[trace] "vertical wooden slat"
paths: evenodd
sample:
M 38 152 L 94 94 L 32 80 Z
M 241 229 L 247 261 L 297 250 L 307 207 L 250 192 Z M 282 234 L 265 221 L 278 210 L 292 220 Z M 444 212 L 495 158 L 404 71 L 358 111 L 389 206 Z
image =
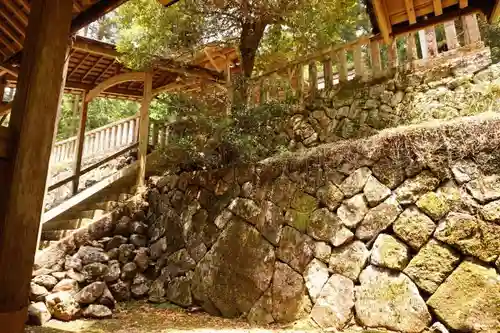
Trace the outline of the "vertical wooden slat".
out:
M 330 56 L 328 56 L 323 62 L 323 70 L 324 82 L 325 90 L 330 90 L 333 86 L 333 77 L 332 64 L 332 60 Z
M 27 308 L 29 304 L 29 292 L 42 212 L 48 174 L 51 151 L 54 143 L 56 121 L 62 97 L 67 65 L 68 43 L 72 14 L 72 1 L 62 0 L 31 0 L 30 5 L 30 13 L 17 87 L 10 124 L 12 135 L 11 153 L 6 170 L 2 170 L 0 200 L 0 332 L 22 333 L 27 316 Z
M 153 76 L 152 72 L 146 72 L 144 83 L 144 87 L 143 98 L 141 102 L 140 114 L 139 131 L 139 146 L 138 151 L 139 169 L 137 179 L 137 184 L 139 188 L 143 188 L 145 186 L 146 160 L 148 144 L 149 116 L 149 108 L 150 102 L 152 98 L 152 80 Z
M 304 66 L 303 64 L 299 64 L 297 65 L 296 74 L 297 80 L 296 95 L 297 99 L 300 104 L 302 104 L 304 100 Z
M 434 57 L 438 55 L 438 50 L 436 36 L 435 28 L 436 27 L 432 26 L 425 29 L 428 51 L 428 56 L 430 57 Z
M 460 46 L 459 43 L 456 30 L 455 21 L 449 21 L 444 23 L 444 28 L 446 41 L 448 50 L 456 49 Z
M 424 30 L 419 30 L 418 33 L 420 43 L 420 47 L 422 55 L 422 59 L 426 59 L 429 57 L 428 50 L 426 31 Z
M 419 58 L 418 57 L 416 46 L 415 37 L 413 33 L 411 33 L 406 36 L 406 48 L 407 54 L 406 52 L 407 57 L 406 60 L 410 62 L 415 60 Z
M 84 92 L 82 96 L 82 105 L 80 115 L 80 119 L 77 136 L 77 141 L 74 160 L 73 173 L 75 177 L 72 184 L 73 195 L 78 192 L 82 162 L 83 153 L 85 136 L 85 131 L 87 119 L 88 106 L 88 102 L 86 100 L 86 92 Z
M 116 147 L 121 147 L 122 145 L 122 139 L 123 127 L 123 123 L 117 126 L 116 136 L 115 139 Z
M 398 58 L 396 44 L 396 39 L 394 39 L 391 44 L 388 45 L 388 52 L 389 68 L 391 68 L 392 69 L 397 67 L 398 65 Z
M 340 49 L 337 53 L 338 64 L 339 76 L 339 82 L 343 83 L 348 81 L 348 80 L 347 57 L 345 49 Z
M 363 56 L 362 49 L 362 45 L 360 44 L 356 44 L 354 48 L 354 54 L 353 52 L 354 58 L 354 63 L 355 67 L 356 77 L 360 79 L 365 79 L 366 75 L 366 69 L 365 69 Z
M 310 89 L 309 94 L 310 92 L 310 98 L 313 99 L 317 96 L 318 87 L 317 68 L 316 61 L 311 61 L 308 66 L 309 76 L 309 83 Z
M 472 44 L 481 41 L 481 37 L 478 23 L 477 19 L 476 14 L 469 14 L 471 15 L 462 16 L 462 23 L 464 28 L 465 42 L 466 45 Z
M 117 146 L 117 142 L 116 138 L 117 132 L 117 127 L 115 124 L 110 130 L 111 134 L 110 141 L 110 145 L 111 149 L 115 149 Z
M 380 53 L 379 42 L 377 41 L 372 41 L 370 44 L 370 48 L 371 66 L 373 74 L 373 77 L 377 78 L 378 77 L 382 74 L 382 70 Z

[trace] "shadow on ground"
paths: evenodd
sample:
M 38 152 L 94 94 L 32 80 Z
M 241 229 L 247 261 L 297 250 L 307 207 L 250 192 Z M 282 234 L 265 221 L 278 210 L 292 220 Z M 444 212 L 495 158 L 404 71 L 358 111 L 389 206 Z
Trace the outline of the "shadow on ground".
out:
M 121 306 L 121 308 L 115 311 L 113 318 L 99 321 L 79 320 L 67 323 L 52 320 L 44 327 L 26 327 L 25 333 L 140 333 L 163 333 L 167 332 L 178 333 L 206 333 L 211 332 L 230 333 L 299 332 L 321 332 L 310 322 L 302 322 L 292 326 L 282 327 L 274 326 L 262 328 L 251 327 L 248 323 L 240 319 L 227 319 L 211 316 L 202 312 L 190 313 L 180 308 L 170 304 L 153 305 L 143 302 L 133 302 Z

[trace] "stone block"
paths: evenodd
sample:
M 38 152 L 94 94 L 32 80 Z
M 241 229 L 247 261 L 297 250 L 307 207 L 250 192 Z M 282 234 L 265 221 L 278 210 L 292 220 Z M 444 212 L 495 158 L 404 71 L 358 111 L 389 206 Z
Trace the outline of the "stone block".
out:
M 427 241 L 435 230 L 436 226 L 432 220 L 424 214 L 419 211 L 416 207 L 409 207 L 397 218 L 393 225 L 393 230 L 395 234 L 409 245 L 415 250 L 420 249 Z

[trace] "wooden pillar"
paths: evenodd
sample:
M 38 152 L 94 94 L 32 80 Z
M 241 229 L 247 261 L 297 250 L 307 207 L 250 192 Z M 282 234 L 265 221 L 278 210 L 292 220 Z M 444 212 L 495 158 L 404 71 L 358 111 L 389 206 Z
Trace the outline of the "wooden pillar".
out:
M 310 98 L 312 99 L 316 98 L 318 90 L 318 89 L 317 66 L 316 61 L 311 61 L 308 66 L 309 76 L 310 94 Z
M 82 96 L 82 106 L 80 114 L 80 120 L 77 135 L 75 154 L 74 160 L 73 173 L 75 177 L 72 185 L 73 195 L 77 194 L 79 185 L 82 162 L 84 144 L 85 136 L 85 131 L 87 119 L 88 103 L 89 103 L 86 99 L 87 92 L 84 92 Z
M 382 72 L 381 61 L 379 43 L 378 41 L 372 41 L 370 44 L 371 68 L 372 66 L 373 76 L 376 78 L 380 76 Z
M 78 133 L 79 128 L 78 125 L 79 124 L 78 120 L 78 116 L 80 108 L 80 100 L 79 102 L 80 95 L 75 95 L 77 94 L 73 95 L 72 108 L 73 117 L 72 118 L 73 122 L 72 123 L 72 130 L 75 131 L 71 134 L 77 135 Z
M 362 49 L 362 45 L 357 43 L 354 47 L 353 55 L 354 59 L 355 71 L 356 77 L 362 80 L 366 80 L 366 72 L 364 64 L 363 54 Z
M 152 72 L 147 72 L 145 76 L 143 96 L 140 109 L 139 132 L 139 145 L 138 152 L 139 168 L 138 175 L 137 184 L 139 188 L 143 188 L 145 186 L 146 164 L 146 160 L 148 145 L 149 123 L 149 108 L 150 102 L 152 98 L 152 79 L 153 77 Z
M 325 90 L 330 90 L 333 86 L 333 76 L 332 65 L 332 61 L 330 56 L 328 56 L 328 58 L 324 60 L 323 65 L 323 70 L 324 86 Z
M 432 26 L 426 29 L 425 28 L 426 41 L 427 39 L 428 56 L 432 58 L 438 55 L 438 51 L 437 42 L 436 38 L 435 27 Z
M 456 49 L 460 46 L 458 41 L 456 29 L 454 21 L 449 21 L 444 23 L 444 28 L 447 46 L 448 50 Z
M 406 60 L 410 62 L 414 61 L 414 60 L 418 59 L 418 56 L 416 46 L 415 37 L 413 33 L 410 33 L 406 38 L 407 58 Z
M 55 124 L 61 100 L 72 15 L 72 1 L 62 0 L 32 0 L 21 65 L 10 125 L 12 135 L 10 159 L 0 193 L 0 332 L 22 333 L 27 316 L 28 298 L 45 191 L 52 145 L 54 140 Z
M 392 69 L 398 67 L 398 59 L 397 48 L 396 39 L 394 39 L 388 46 L 388 67 Z
M 427 40 L 426 36 L 426 32 L 423 30 L 419 30 L 418 33 L 422 55 L 422 59 L 426 59 L 429 57 L 428 52 Z
M 476 14 L 469 14 L 471 15 L 462 16 L 462 22 L 464 31 L 465 39 L 465 44 L 467 45 L 475 43 L 481 41 L 481 37 L 477 19 Z
M 344 49 L 340 49 L 337 54 L 338 63 L 339 77 L 339 81 L 340 83 L 347 82 L 348 80 L 347 58 L 346 50 Z
M 302 64 L 298 64 L 296 70 L 297 83 L 296 92 L 296 97 L 300 105 L 301 104 L 302 105 L 304 101 L 304 65 Z

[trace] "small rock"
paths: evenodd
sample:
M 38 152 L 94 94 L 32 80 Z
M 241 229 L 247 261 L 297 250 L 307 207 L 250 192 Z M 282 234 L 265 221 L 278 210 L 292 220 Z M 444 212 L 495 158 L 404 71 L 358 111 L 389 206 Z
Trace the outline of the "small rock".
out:
M 495 200 L 500 198 L 500 175 L 491 175 L 489 176 L 484 176 L 477 179 L 473 180 L 466 185 L 467 189 L 475 199 L 482 203 L 486 203 L 490 201 Z
M 128 237 L 130 233 L 129 230 L 129 226 L 131 222 L 131 221 L 130 217 L 126 216 L 123 216 L 118 222 L 115 227 L 114 234 L 116 235 L 120 235 Z
M 441 323 L 439 322 L 435 322 L 434 325 L 433 323 L 429 329 L 429 333 L 449 333 L 448 329 Z
M 435 189 L 439 184 L 439 180 L 435 177 L 428 171 L 424 171 L 419 174 L 413 178 L 405 180 L 394 192 L 397 200 L 399 203 L 404 205 L 413 203 L 417 201 L 419 197 L 426 193 Z
M 409 245 L 415 250 L 420 249 L 427 241 L 436 227 L 434 223 L 431 219 L 414 207 L 410 207 L 405 210 L 396 220 L 393 225 L 393 230 L 395 234 Z
M 82 313 L 83 317 L 88 318 L 100 319 L 111 318 L 112 316 L 112 311 L 107 307 L 103 305 L 94 304 L 90 304 Z
M 69 270 L 68 271 L 72 269 L 76 271 L 81 271 L 83 267 L 81 260 L 76 256 L 67 256 L 65 260 L 65 266 L 64 264 L 65 270 Z
M 156 279 L 151 285 L 150 289 L 148 292 L 149 299 L 148 300 L 153 303 L 160 303 L 164 302 L 164 298 L 166 293 L 165 284 L 165 279 L 161 278 Z
M 71 293 L 66 291 L 60 291 L 62 292 L 57 292 L 46 297 L 46 304 L 47 308 L 54 318 L 64 321 L 70 321 L 77 318 L 80 312 L 80 307 L 77 301 L 73 297 Z
M 164 237 L 159 240 L 150 246 L 149 251 L 150 249 L 150 256 L 151 260 L 157 260 L 167 249 L 167 241 L 166 237 Z
M 500 200 L 498 200 L 489 203 L 483 206 L 480 210 L 482 217 L 487 221 L 499 223 L 500 221 Z
M 116 302 L 111 292 L 108 288 L 107 286 L 106 286 L 103 292 L 103 293 L 97 301 L 96 303 L 99 304 L 103 305 L 111 309 L 114 309 L 116 304 Z
M 88 246 L 81 246 L 76 255 L 81 260 L 83 265 L 86 265 L 94 263 L 104 263 L 108 261 L 109 261 L 109 257 L 102 249 L 94 247 Z
M 131 293 L 134 298 L 140 298 L 145 296 L 148 292 L 151 285 L 150 281 L 145 280 L 147 281 L 140 283 L 135 283 L 135 280 L 131 287 Z
M 326 243 L 327 242 L 317 241 L 314 245 L 313 251 L 314 255 L 314 257 L 326 263 L 328 262 L 332 251 L 331 246 Z
M 460 184 L 466 183 L 470 181 L 479 177 L 480 173 L 476 164 L 471 161 L 463 160 L 464 161 L 459 161 L 453 166 L 452 166 L 451 170 L 457 182 Z
M 148 226 L 144 223 L 139 221 L 134 221 L 130 223 L 129 228 L 129 232 L 132 234 L 137 234 L 144 235 L 146 234 L 148 230 Z
M 354 228 L 362 221 L 366 214 L 369 210 L 367 205 L 363 194 L 359 194 L 354 196 L 351 198 L 344 201 L 337 211 L 337 214 L 342 223 L 349 228 Z
M 428 192 L 419 198 L 419 199 L 416 203 L 417 207 L 435 221 L 439 220 L 443 217 L 449 212 L 451 208 L 447 200 L 443 197 L 433 192 Z
M 219 215 L 218 215 L 214 221 L 214 224 L 220 229 L 224 229 L 224 228 L 229 221 L 230 221 L 233 215 L 230 210 L 225 210 Z
M 340 189 L 335 185 L 331 182 L 327 182 L 327 184 L 319 188 L 316 195 L 319 200 L 323 204 L 329 209 L 333 211 L 335 209 L 341 204 L 344 195 Z
M 32 282 L 36 284 L 44 287 L 49 290 L 51 290 L 58 282 L 58 281 L 55 277 L 48 275 L 41 275 L 34 277 L 32 280 Z
M 432 238 L 418 253 L 410 262 L 404 271 L 405 274 L 409 277 L 423 290 L 431 294 L 435 292 L 439 286 L 445 279 L 455 268 L 460 263 L 460 257 L 458 253 L 442 243 Z
M 371 255 L 371 263 L 378 266 L 398 270 L 400 271 L 404 269 L 408 263 L 410 254 L 408 246 L 391 235 L 384 234 L 380 234 L 375 241 Z
M 80 289 L 77 281 L 70 279 L 64 279 L 62 280 L 56 284 L 52 290 L 52 292 L 56 293 L 59 292 L 68 292 L 73 295 L 77 293 Z
M 89 304 L 93 303 L 100 297 L 101 297 L 107 285 L 103 282 L 94 282 L 85 287 L 79 292 L 74 296 L 75 299 L 78 303 L 83 304 Z
M 354 195 L 362 191 L 369 177 L 372 173 L 370 169 L 366 167 L 361 167 L 363 168 L 358 169 L 352 173 L 349 177 L 344 180 L 340 186 L 340 190 L 348 197 L 352 197 Z
M 310 219 L 310 214 L 308 213 L 303 213 L 292 209 L 288 209 L 285 214 L 285 223 L 300 231 L 301 232 L 305 233 Z
M 31 325 L 41 326 L 43 325 L 50 320 L 52 317 L 44 302 L 39 302 L 37 303 L 33 303 L 28 306 L 28 323 Z
M 45 298 L 49 293 L 46 288 L 35 283 L 31 282 L 30 285 L 30 291 L 29 300 L 37 302 L 46 300 L 45 299 Z
M 68 272 L 62 271 L 60 272 L 52 272 L 51 275 L 53 277 L 58 281 L 59 281 L 65 278 L 67 273 Z
M 299 212 L 304 213 L 310 213 L 314 211 L 318 206 L 319 204 L 318 200 L 314 197 L 308 194 L 301 191 L 296 191 L 294 195 L 293 196 L 291 203 L 291 207 Z
M 128 240 L 126 237 L 119 235 L 115 235 L 107 244 L 105 248 L 107 252 L 108 251 L 109 251 L 116 248 L 119 248 L 120 245 L 125 244 L 126 244 Z
M 330 258 L 329 265 L 330 269 L 335 273 L 340 274 L 349 278 L 354 281 L 358 281 L 357 280 L 361 271 L 364 267 L 370 255 L 370 253 L 363 242 L 356 240 L 342 247 L 332 250 L 332 254 Z
M 383 201 L 388 197 L 389 197 L 391 193 L 390 189 L 377 180 L 372 174 L 368 179 L 364 187 L 363 192 L 369 205 L 372 207 L 377 205 Z
M 113 282 L 119 279 L 121 272 L 120 264 L 117 260 L 113 260 L 109 262 L 108 272 L 103 276 L 104 281 L 109 282 Z
M 130 243 L 134 245 L 134 246 L 138 248 L 147 246 L 148 240 L 146 236 L 141 234 L 132 234 L 130 237 Z
M 172 280 L 168 286 L 166 293 L 167 299 L 173 303 L 183 307 L 190 307 L 193 303 L 191 292 L 191 281 L 189 278 L 182 276 L 183 277 L 178 277 Z
M 137 265 L 137 269 L 141 272 L 143 272 L 147 269 L 149 265 L 149 261 L 148 250 L 147 248 L 139 248 L 134 259 L 134 263 Z
M 129 280 L 133 279 L 137 272 L 137 267 L 135 263 L 131 262 L 129 262 L 122 267 L 121 274 L 121 279 L 124 280 Z
M 102 263 L 93 263 L 83 267 L 82 273 L 84 274 L 86 279 L 90 281 L 90 280 L 94 280 L 106 275 L 109 271 L 109 270 L 108 266 Z
M 118 251 L 118 259 L 120 263 L 124 264 L 131 260 L 133 258 L 134 254 L 135 246 L 131 244 L 123 244 L 119 246 Z
M 303 274 L 306 286 L 312 301 L 315 303 L 324 285 L 327 281 L 329 277 L 328 269 L 326 265 L 317 259 L 313 259 L 306 267 Z
M 110 290 L 113 296 L 116 301 L 126 301 L 130 300 L 131 296 L 130 287 L 130 283 L 128 282 L 123 281 L 119 280 L 118 282 L 109 286 L 109 290 Z
M 83 273 L 77 272 L 72 269 L 67 272 L 66 271 L 66 276 L 69 280 L 70 279 L 77 281 L 79 283 L 83 283 L 85 280 L 85 276 Z
M 186 249 L 182 249 L 178 251 L 167 257 L 167 265 L 166 269 L 170 278 L 173 278 L 177 276 L 182 275 L 196 267 L 196 262 L 189 255 Z
M 315 211 L 311 216 L 311 218 L 307 228 L 307 233 L 312 237 L 317 240 L 329 242 L 334 246 L 339 246 L 352 239 L 354 236 L 352 232 L 344 226 L 338 217 L 327 209 L 323 208 Z
M 250 222 L 251 222 L 261 213 L 261 209 L 253 200 L 244 198 L 235 198 L 231 203 L 228 208 L 232 213 Z
M 354 283 L 349 279 L 341 275 L 333 274 L 328 280 L 319 294 L 318 299 L 311 312 L 311 317 L 321 328 L 326 329 L 342 330 L 346 324 L 350 321 L 353 315 L 354 299 Z

